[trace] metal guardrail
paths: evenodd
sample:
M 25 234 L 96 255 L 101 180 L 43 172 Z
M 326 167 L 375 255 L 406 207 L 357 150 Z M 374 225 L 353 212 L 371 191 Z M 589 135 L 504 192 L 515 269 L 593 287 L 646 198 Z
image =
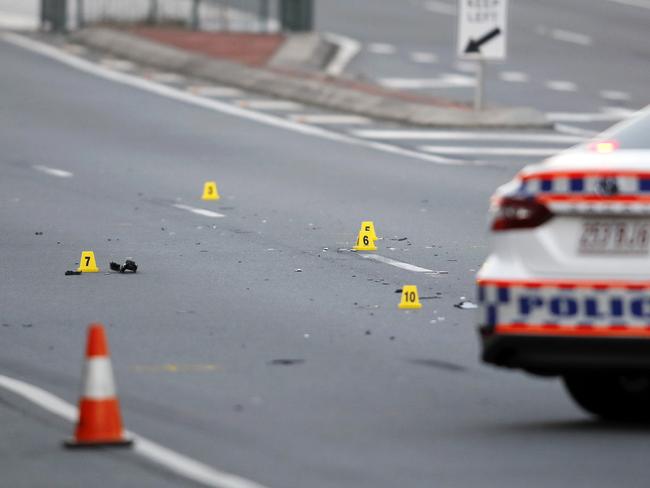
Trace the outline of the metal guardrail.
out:
M 251 32 L 304 31 L 313 29 L 314 0 L 41 0 L 41 24 L 44 29 L 60 32 L 81 28 L 87 25 L 101 23 L 137 23 L 160 24 L 167 23 L 183 25 L 195 30 L 247 31 Z

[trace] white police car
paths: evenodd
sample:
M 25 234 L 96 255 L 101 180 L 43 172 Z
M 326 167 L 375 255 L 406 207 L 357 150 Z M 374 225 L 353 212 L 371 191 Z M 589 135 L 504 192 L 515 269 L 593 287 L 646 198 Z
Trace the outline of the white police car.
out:
M 605 418 L 650 418 L 650 109 L 646 109 L 630 120 L 613 127 L 585 145 L 564 152 L 537 165 L 526 167 L 510 182 L 499 188 L 493 198 L 491 210 L 491 253 L 477 275 L 480 325 L 484 361 L 504 367 L 520 368 L 535 374 L 562 376 L 568 390 L 577 403 L 592 413 Z

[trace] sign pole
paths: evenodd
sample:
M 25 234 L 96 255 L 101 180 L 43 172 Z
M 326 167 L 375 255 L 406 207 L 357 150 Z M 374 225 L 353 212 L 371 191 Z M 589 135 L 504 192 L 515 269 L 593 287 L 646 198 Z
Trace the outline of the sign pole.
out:
M 476 83 L 474 97 L 474 110 L 478 112 L 484 110 L 485 86 L 485 74 L 486 64 L 485 60 L 481 58 L 477 60 Z

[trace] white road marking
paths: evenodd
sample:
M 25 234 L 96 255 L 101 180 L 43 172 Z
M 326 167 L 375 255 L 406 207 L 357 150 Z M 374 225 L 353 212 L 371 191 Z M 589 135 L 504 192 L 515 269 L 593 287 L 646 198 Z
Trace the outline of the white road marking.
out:
M 416 89 L 439 88 L 473 87 L 476 83 L 475 78 L 456 74 L 446 73 L 438 78 L 429 78 L 425 79 L 419 78 L 384 78 L 379 80 L 380 84 L 388 88 L 399 89 Z
M 599 133 L 596 131 L 588 130 L 577 127 L 564 124 L 560 123 L 556 123 L 554 126 L 555 130 L 561 133 L 582 137 L 586 139 L 596 136 Z
M 127 435 L 134 439 L 133 452 L 183 478 L 211 488 L 264 488 L 261 484 L 221 471 L 167 448 L 133 432 L 127 431 Z M 39 407 L 73 424 L 78 420 L 78 409 L 71 404 L 43 389 L 25 382 L 2 375 L 0 375 L 0 387 L 21 397 Z
M 432 64 L 438 62 L 438 57 L 436 54 L 428 52 L 412 52 L 409 56 L 412 61 L 417 63 L 426 64 Z
M 235 103 L 241 107 L 256 110 L 285 111 L 298 111 L 304 109 L 303 105 L 291 101 L 267 99 L 256 99 L 254 100 L 237 100 Z
M 446 274 L 443 272 L 438 272 L 428 269 L 424 268 L 400 261 L 399 261 L 379 255 L 375 254 L 359 253 L 359 256 L 363 257 L 363 258 L 376 261 L 402 269 L 413 272 L 419 273 L 442 274 Z
M 15 30 L 35 30 L 39 27 L 39 23 L 35 16 L 33 17 L 13 13 L 5 11 L 0 11 L 0 28 Z
M 571 31 L 564 30 L 560 29 L 554 29 L 550 31 L 550 35 L 553 39 L 565 42 L 567 42 L 584 46 L 589 46 L 592 44 L 592 40 L 589 36 Z
M 466 61 L 457 61 L 454 65 L 457 70 L 466 73 L 476 73 L 478 69 L 478 66 L 476 62 Z
M 461 146 L 420 146 L 419 149 L 423 151 L 448 155 L 474 155 L 497 156 L 549 156 L 560 152 L 566 150 L 566 148 L 533 148 L 511 147 L 483 147 Z
M 520 83 L 524 83 L 529 81 L 529 77 L 526 73 L 514 71 L 504 71 L 499 73 L 500 79 L 507 82 Z
M 236 88 L 221 86 L 211 86 L 193 85 L 188 87 L 188 91 L 192 93 L 197 95 L 211 97 L 230 98 L 234 98 L 243 96 L 244 92 Z
M 577 85 L 573 82 L 561 80 L 550 80 L 545 83 L 546 87 L 553 90 L 567 92 L 573 92 L 577 91 Z
M 174 204 L 173 207 L 182 210 L 188 211 L 192 213 L 206 217 L 213 218 L 221 218 L 225 217 L 225 215 L 209 210 L 190 206 L 182 204 Z
M 559 143 L 563 142 L 570 143 L 581 142 L 585 138 L 574 136 L 550 133 L 546 134 L 522 132 L 521 133 L 505 132 L 485 132 L 417 130 L 357 130 L 350 132 L 355 136 L 363 138 L 386 140 L 457 140 L 504 141 L 509 140 L 514 141 Z
M 396 53 L 396 49 L 394 45 L 383 43 L 371 43 L 367 45 L 367 50 L 372 53 L 375 54 L 387 55 Z
M 642 8 L 650 9 L 650 0 L 609 0 L 609 1 L 620 4 L 628 6 L 632 6 Z
M 155 82 L 168 84 L 181 83 L 185 80 L 185 77 L 181 75 L 176 73 L 166 72 L 151 72 L 147 74 L 146 73 L 145 77 Z
M 73 177 L 73 173 L 65 170 L 38 165 L 33 166 L 34 169 L 40 171 L 49 175 L 61 178 L 69 178 Z
M 110 69 L 114 69 L 120 71 L 133 71 L 135 68 L 135 63 L 126 60 L 111 58 L 105 58 L 100 61 L 102 65 Z
M 424 5 L 425 9 L 431 12 L 444 15 L 453 16 L 457 16 L 457 6 L 455 5 L 437 0 L 429 0 Z
M 625 92 L 616 90 L 601 90 L 600 93 L 601 98 L 613 101 L 627 101 L 631 98 L 629 94 Z
M 155 94 L 159 96 L 236 117 L 310 136 L 354 146 L 367 148 L 390 154 L 442 165 L 455 165 L 459 166 L 472 165 L 477 163 L 422 153 L 417 151 L 392 145 L 359 139 L 311 125 L 296 123 L 285 118 L 246 109 L 218 100 L 197 96 L 175 88 L 155 83 L 133 75 L 109 70 L 89 61 L 69 54 L 52 46 L 12 33 L 2 33 L 0 37 L 5 41 L 28 50 L 57 61 L 83 72 L 108 80 Z
M 325 69 L 326 73 L 332 76 L 340 76 L 348 65 L 361 50 L 361 43 L 356 40 L 349 37 L 338 34 L 328 32 L 324 34 L 326 40 L 337 45 L 338 49 L 335 55 Z
M 559 122 L 609 122 L 618 121 L 626 119 L 636 112 L 626 109 L 610 110 L 597 113 L 585 113 L 563 112 L 553 112 L 545 114 L 550 121 Z
M 372 123 L 371 119 L 362 116 L 343 114 L 293 114 L 288 117 L 295 122 L 310 124 L 331 125 L 368 125 Z

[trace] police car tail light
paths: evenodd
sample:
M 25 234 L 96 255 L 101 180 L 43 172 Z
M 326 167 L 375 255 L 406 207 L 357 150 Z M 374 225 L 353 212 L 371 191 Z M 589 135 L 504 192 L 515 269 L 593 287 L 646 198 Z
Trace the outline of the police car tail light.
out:
M 552 218 L 553 215 L 547 207 L 533 199 L 527 198 L 516 198 L 508 197 L 500 200 L 496 205 L 496 215 L 492 225 L 492 231 L 501 231 L 513 229 L 519 229 L 534 228 L 543 224 Z

